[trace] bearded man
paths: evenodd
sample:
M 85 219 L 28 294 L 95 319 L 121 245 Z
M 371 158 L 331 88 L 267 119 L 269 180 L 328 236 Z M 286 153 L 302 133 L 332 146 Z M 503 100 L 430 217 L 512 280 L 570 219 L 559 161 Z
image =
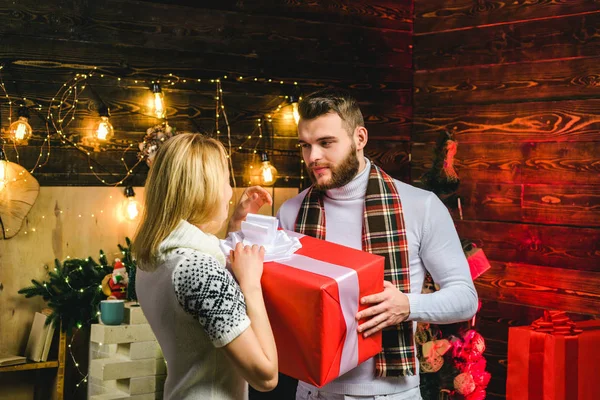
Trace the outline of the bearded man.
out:
M 367 336 L 382 330 L 383 338 L 383 351 L 320 389 L 304 382 L 298 382 L 296 400 L 323 399 L 329 400 L 360 399 L 412 400 L 421 398 L 419 388 L 419 372 L 414 339 L 416 322 L 444 324 L 468 320 L 476 313 L 478 299 L 462 248 L 449 212 L 435 194 L 395 180 L 365 157 L 364 150 L 369 136 L 356 100 L 343 90 L 325 89 L 305 97 L 299 104 L 298 136 L 303 158 L 313 185 L 282 205 L 278 214 L 280 227 L 386 257 L 384 291 L 360 299 L 368 307 L 357 314 L 359 334 Z M 420 294 L 427 270 L 441 289 L 434 293 Z

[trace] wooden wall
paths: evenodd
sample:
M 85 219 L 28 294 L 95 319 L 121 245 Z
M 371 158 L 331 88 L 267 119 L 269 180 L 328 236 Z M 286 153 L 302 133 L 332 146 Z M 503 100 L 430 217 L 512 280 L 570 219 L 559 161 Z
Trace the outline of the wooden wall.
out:
M 47 267 L 53 268 L 54 259 L 93 257 L 98 262 L 99 250 L 104 250 L 110 262 L 121 255 L 117 244 L 125 245 L 125 237 L 133 238 L 137 223 L 126 221 L 122 216 L 121 204 L 125 198 L 122 188 L 102 187 L 42 187 L 38 199 L 27 217 L 25 226 L 19 234 L 10 240 L 0 240 L 0 279 L 3 289 L 0 293 L 0 354 L 23 354 L 35 312 L 45 306 L 39 297 L 28 299 L 17 293 L 19 289 L 31 285 L 31 279 L 47 280 Z M 23 400 L 33 398 L 33 384 L 38 377 L 35 371 L 0 373 L 0 400 Z M 84 385 L 79 390 L 74 386 L 82 379 L 73 366 L 71 357 L 67 352 L 67 365 L 65 399 L 84 398 L 86 391 Z M 87 370 L 89 331 L 82 330 L 74 339 L 73 353 L 83 372 Z M 265 215 L 274 215 L 283 202 L 299 192 L 294 188 L 270 189 L 274 199 L 273 207 L 263 207 L 260 212 Z M 143 203 L 144 187 L 135 188 L 136 198 Z M 236 203 L 244 188 L 237 188 L 233 199 Z M 40 371 L 51 377 L 53 371 Z M 221 231 L 220 237 L 224 237 L 225 232 Z
M 242 145 L 246 151 L 255 147 L 273 149 L 272 159 L 284 178 L 277 186 L 298 187 L 301 167 L 296 146 L 296 130 L 285 95 L 306 94 L 323 87 L 332 86 L 350 89 L 360 100 L 372 139 L 368 153 L 396 176 L 409 179 L 408 154 L 412 116 L 412 18 L 412 0 L 354 1 L 345 5 L 336 0 L 313 2 L 247 1 L 155 1 L 105 0 L 93 2 L 79 0 L 42 2 L 25 0 L 0 6 L 0 58 L 6 90 L 15 98 L 13 105 L 42 106 L 42 113 L 33 108 L 31 121 L 37 136 L 28 147 L 17 147 L 23 164 L 30 168 L 34 166 L 45 134 L 46 109 L 61 86 L 76 73 L 94 72 L 76 107 L 75 119 L 65 130 L 66 135 L 76 141 L 90 134 L 98 115 L 98 98 L 110 107 L 116 137 L 98 153 L 91 153 L 91 163 L 103 179 L 114 181 L 125 173 L 120 147 L 141 142 L 145 130 L 159 121 L 148 114 L 149 81 L 160 79 L 167 103 L 169 123 L 180 131 L 201 131 L 216 136 L 215 115 L 216 78 L 221 80 L 225 105 L 231 127 L 233 150 Z M 96 185 L 101 183 L 91 175 L 86 154 L 67 147 L 54 134 L 51 160 L 35 174 L 43 185 Z M 233 157 L 237 177 L 242 178 L 244 166 L 252 157 L 243 153 Z M 128 182 L 142 186 L 148 168 L 142 162 Z M 8 104 L 0 102 L 2 124 L 7 125 Z M 135 150 L 123 156 L 129 167 L 136 162 Z M 259 141 L 256 122 L 259 117 L 263 119 L 263 139 Z M 10 158 L 16 159 L 15 149 L 6 149 Z M 169 83 L 173 78 L 170 74 L 180 78 L 174 86 Z M 264 122 L 268 114 L 272 116 L 272 123 Z M 221 139 L 226 130 L 220 122 Z
M 91 188 L 103 184 L 91 174 L 90 166 L 106 181 L 118 181 L 126 174 L 121 159 L 130 167 L 136 162 L 136 148 L 147 128 L 160 122 L 148 113 L 149 82 L 160 78 L 166 99 L 169 124 L 179 131 L 200 131 L 216 136 L 215 95 L 223 97 L 231 127 L 232 147 L 268 149 L 282 177 L 277 184 L 276 203 L 286 199 L 300 186 L 300 157 L 296 147 L 296 131 L 285 96 L 293 93 L 304 94 L 329 86 L 349 89 L 358 97 L 371 136 L 367 154 L 397 178 L 409 180 L 410 129 L 412 122 L 412 0 L 285 2 L 280 1 L 102 0 L 93 2 L 85 0 L 0 2 L 0 60 L 5 88 L 13 102 L 12 119 L 21 105 L 29 107 L 34 135 L 28 146 L 4 146 L 9 158 L 33 169 L 46 136 L 47 109 L 62 85 L 77 74 L 93 72 L 75 108 L 75 119 L 65 128 L 65 135 L 76 143 L 91 133 L 98 118 L 98 99 L 110 106 L 115 138 L 90 156 L 71 147 L 52 130 L 49 162 L 33 173 L 43 187 L 27 223 L 36 224 L 43 214 L 47 219 L 36 235 L 22 233 L 0 244 L 0 278 L 5 288 L 0 297 L 0 351 L 22 351 L 32 313 L 43 305 L 14 294 L 32 278 L 43 278 L 45 265 L 57 257 L 95 255 L 101 247 L 111 254 L 129 231 L 111 219 L 91 217 L 91 208 L 121 197 L 123 188 Z M 31 385 L 34 374 L 0 375 L 0 398 L 31 399 Z M 238 185 L 242 185 L 243 170 L 252 158 L 244 153 L 232 157 Z M 148 169 L 142 162 L 125 183 L 142 187 Z M 61 235 L 57 235 L 59 217 L 53 213 L 56 206 L 71 210 L 69 220 L 61 219 Z M 0 99 L 0 125 L 8 127 L 9 104 Z M 263 119 L 263 139 L 257 140 L 257 118 Z M 213 78 L 221 81 L 223 93 L 217 93 Z M 168 84 L 172 74 L 180 79 L 175 85 Z M 227 131 L 220 122 L 221 140 Z M 134 150 L 122 154 L 130 144 Z M 264 122 L 270 113 L 273 122 Z
M 431 165 L 433 143 L 442 131 L 452 132 L 459 143 L 457 161 L 464 220 L 454 214 L 459 234 L 476 242 L 492 261 L 493 268 L 475 282 L 479 295 L 484 301 L 479 327 L 488 341 L 488 368 L 493 375 L 488 398 L 503 398 L 505 394 L 507 334 L 509 324 L 529 324 L 544 308 L 566 310 L 582 318 L 600 315 L 600 89 L 599 80 L 600 2 L 586 0 L 563 2 L 495 2 L 468 0 L 430 0 L 415 2 L 414 40 L 415 86 L 411 171 L 414 181 Z

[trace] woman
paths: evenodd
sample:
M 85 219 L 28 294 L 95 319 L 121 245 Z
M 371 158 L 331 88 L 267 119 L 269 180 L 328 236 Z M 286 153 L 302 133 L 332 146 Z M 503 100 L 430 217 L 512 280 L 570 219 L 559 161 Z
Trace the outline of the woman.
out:
M 224 399 L 239 400 L 247 398 L 247 382 L 259 391 L 272 390 L 277 384 L 277 352 L 264 304 L 260 282 L 262 276 L 264 251 L 263 247 L 238 245 L 230 254 L 231 268 L 239 284 L 225 267 L 225 259 L 215 235 L 221 228 L 228 215 L 228 206 L 232 195 L 225 151 L 220 142 L 197 134 L 180 134 L 168 140 L 157 153 L 145 185 L 145 210 L 132 247 L 138 263 L 136 290 L 140 304 L 157 338 L 167 363 L 168 374 L 164 389 L 164 399 Z M 249 201 L 246 195 L 245 206 L 239 205 L 235 215 L 243 218 Z M 257 193 L 252 193 L 249 198 L 256 199 Z

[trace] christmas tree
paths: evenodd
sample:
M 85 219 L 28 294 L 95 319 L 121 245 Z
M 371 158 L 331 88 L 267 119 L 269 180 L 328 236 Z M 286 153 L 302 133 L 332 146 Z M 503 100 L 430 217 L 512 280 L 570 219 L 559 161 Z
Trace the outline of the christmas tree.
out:
M 482 336 L 473 329 L 474 320 L 461 323 L 442 325 L 418 323 L 415 339 L 420 367 L 420 390 L 423 399 L 454 399 L 483 400 L 486 396 L 486 388 L 491 376 L 486 370 L 486 361 L 483 355 L 485 348 L 485 342 Z M 460 207 L 460 201 L 456 192 L 461 182 L 454 167 L 454 157 L 457 152 L 458 144 L 449 132 L 443 132 L 438 140 L 435 148 L 433 165 L 421 178 L 424 188 L 433 192 L 450 208 Z M 423 293 L 432 293 L 439 289 L 428 272 L 423 287 Z M 464 253 L 468 256 L 475 250 L 471 240 L 461 239 Z M 480 272 L 471 270 L 472 275 L 477 276 Z M 462 219 L 462 209 L 460 214 Z
M 52 323 L 56 326 L 62 321 L 62 329 L 71 334 L 73 328 L 80 328 L 97 322 L 100 301 L 107 297 L 102 290 L 102 280 L 113 272 L 113 266 L 109 264 L 105 253 L 100 249 L 99 264 L 91 257 L 83 259 L 67 259 L 62 262 L 55 260 L 55 266 L 53 270 L 49 270 L 47 280 L 40 282 L 32 278 L 32 286 L 19 290 L 18 294 L 23 294 L 28 298 L 40 296 L 47 302 L 52 311 L 46 323 Z M 126 238 L 127 246 L 118 245 L 123 255 L 123 262 L 130 276 L 135 277 L 136 262 L 132 257 L 130 248 L 131 244 L 130 239 Z M 128 285 L 128 299 L 136 300 L 135 291 L 135 283 Z

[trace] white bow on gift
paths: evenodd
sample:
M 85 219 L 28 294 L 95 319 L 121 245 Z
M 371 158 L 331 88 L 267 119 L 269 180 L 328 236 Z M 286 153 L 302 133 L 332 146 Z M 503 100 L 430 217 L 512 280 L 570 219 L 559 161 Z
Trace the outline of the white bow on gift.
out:
M 241 242 L 245 245 L 262 245 L 265 249 L 265 262 L 286 260 L 292 256 L 302 245 L 297 237 L 290 237 L 284 230 L 278 230 L 278 221 L 276 217 L 254 214 L 248 214 L 245 221 L 242 222 L 241 231 L 234 232 L 230 233 L 226 239 L 220 241 L 220 245 L 223 252 L 228 257 L 231 250 L 235 249 L 236 244 Z

